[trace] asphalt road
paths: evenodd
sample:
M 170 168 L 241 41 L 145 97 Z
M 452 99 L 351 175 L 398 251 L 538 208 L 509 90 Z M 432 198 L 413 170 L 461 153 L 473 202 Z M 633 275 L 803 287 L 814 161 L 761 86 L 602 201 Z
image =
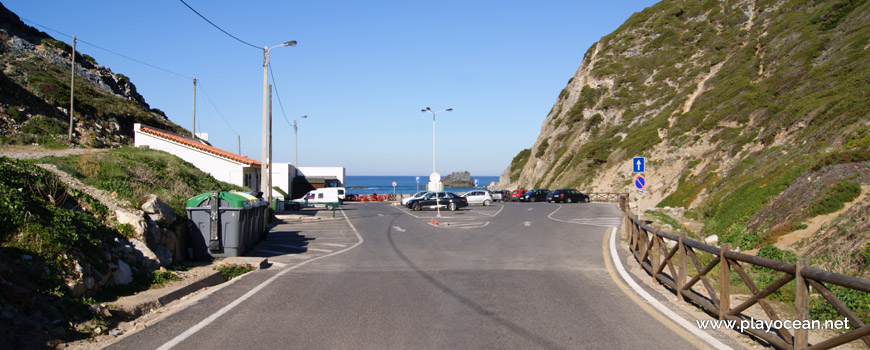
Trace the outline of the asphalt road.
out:
M 636 306 L 613 281 L 605 266 L 601 243 L 609 228 L 620 224 L 620 213 L 613 204 L 597 203 L 562 204 L 536 203 L 504 203 L 486 207 L 474 206 L 454 212 L 444 211 L 439 219 L 434 211 L 413 212 L 384 203 L 347 204 L 334 220 L 290 222 L 277 226 L 252 254 L 269 257 L 274 266 L 247 275 L 173 315 L 111 346 L 116 349 L 176 348 L 181 349 L 264 349 L 287 348 L 314 349 L 457 349 L 487 348 L 533 349 L 689 349 L 695 347 Z

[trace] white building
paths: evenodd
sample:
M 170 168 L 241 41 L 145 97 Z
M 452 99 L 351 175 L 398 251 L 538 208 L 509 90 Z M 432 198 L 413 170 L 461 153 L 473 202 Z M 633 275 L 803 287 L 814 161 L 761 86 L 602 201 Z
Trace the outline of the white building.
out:
M 212 175 L 215 179 L 239 186 L 247 187 L 254 192 L 260 192 L 260 176 L 261 162 L 211 146 L 191 138 L 160 129 L 136 123 L 134 127 L 134 143 L 136 147 L 146 147 L 167 152 L 191 163 L 199 169 Z M 272 163 L 272 187 L 277 187 L 289 194 L 293 194 L 293 183 L 298 185 L 296 199 L 312 188 L 331 187 L 343 187 L 345 182 L 345 167 L 300 167 L 297 174 L 295 166 L 289 163 Z M 281 198 L 285 197 L 279 192 L 272 190 L 272 198 Z
M 156 128 L 135 123 L 134 128 L 134 143 L 136 147 L 146 147 L 167 152 L 191 163 L 199 169 L 212 175 L 215 179 L 236 185 L 250 188 L 254 192 L 260 191 L 260 172 L 261 162 L 210 146 L 199 141 L 177 134 Z

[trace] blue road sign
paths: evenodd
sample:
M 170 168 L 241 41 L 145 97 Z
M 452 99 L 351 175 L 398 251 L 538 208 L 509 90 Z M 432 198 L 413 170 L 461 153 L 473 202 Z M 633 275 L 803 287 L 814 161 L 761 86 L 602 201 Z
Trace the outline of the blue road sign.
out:
M 634 182 L 637 189 L 644 189 L 645 185 L 646 185 L 644 176 L 640 175 L 638 175 L 635 179 L 635 181 Z
M 421 179 L 418 175 L 416 178 L 416 182 L 419 183 Z
M 477 187 L 479 186 L 479 179 L 474 179 L 474 186 Z
M 645 170 L 645 157 L 634 157 L 632 161 L 633 171 L 633 172 L 638 173 L 643 173 Z

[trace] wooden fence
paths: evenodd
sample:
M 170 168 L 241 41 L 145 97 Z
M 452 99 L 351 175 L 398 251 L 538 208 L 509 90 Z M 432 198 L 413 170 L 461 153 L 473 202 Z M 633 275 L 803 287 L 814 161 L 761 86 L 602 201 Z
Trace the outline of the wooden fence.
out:
M 691 302 L 723 320 L 734 320 L 738 323 L 751 318 L 741 312 L 758 303 L 771 321 L 784 321 L 765 298 L 795 279 L 795 316 L 784 320 L 809 320 L 810 287 L 820 294 L 826 302 L 849 321 L 850 330 L 836 335 L 815 344 L 808 344 L 808 329 L 795 329 L 793 334 L 784 326 L 772 332 L 756 329 L 743 330 L 779 349 L 827 349 L 860 339 L 870 347 L 870 325 L 865 325 L 851 309 L 835 296 L 825 283 L 863 292 L 870 293 L 870 280 L 812 268 L 808 266 L 808 259 L 797 259 L 797 265 L 732 251 L 729 243 L 716 247 L 686 238 L 686 233 L 676 235 L 645 225 L 628 209 L 626 197 L 620 197 L 619 204 L 624 213 L 624 230 L 631 252 L 639 263 L 656 281 L 670 288 L 681 301 Z M 780 278 L 766 286 L 756 285 L 747 272 L 754 267 L 763 267 L 783 273 Z M 731 305 L 731 272 L 736 273 L 752 294 L 748 299 L 735 306 Z M 707 276 L 717 265 L 720 266 L 718 274 L 719 288 L 714 288 L 711 278 Z M 703 266 L 696 250 L 714 255 L 712 261 Z M 695 272 L 694 276 L 690 276 L 690 266 Z M 695 287 L 700 281 L 702 286 Z
M 621 196 L 626 195 L 623 193 L 588 193 L 591 202 L 609 202 L 618 203 Z

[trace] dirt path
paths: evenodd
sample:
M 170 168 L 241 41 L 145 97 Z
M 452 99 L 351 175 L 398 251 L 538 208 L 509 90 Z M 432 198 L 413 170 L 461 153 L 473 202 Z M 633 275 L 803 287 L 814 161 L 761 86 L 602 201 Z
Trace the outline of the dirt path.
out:
M 839 211 L 829 214 L 816 216 L 806 221 L 807 228 L 800 230 L 794 231 L 779 237 L 775 245 L 779 248 L 793 250 L 793 245 L 804 238 L 812 236 L 822 228 L 822 226 L 827 225 L 840 215 L 859 203 L 865 203 L 868 199 L 868 192 L 870 192 L 870 186 L 864 185 L 860 196 L 854 200 L 845 204 L 844 208 Z
M 0 156 L 3 156 L 15 159 L 36 159 L 51 156 L 63 157 L 64 156 L 84 154 L 88 152 L 101 153 L 106 152 L 106 149 L 69 148 L 63 149 L 49 149 L 39 146 L 13 145 L 0 145 Z

